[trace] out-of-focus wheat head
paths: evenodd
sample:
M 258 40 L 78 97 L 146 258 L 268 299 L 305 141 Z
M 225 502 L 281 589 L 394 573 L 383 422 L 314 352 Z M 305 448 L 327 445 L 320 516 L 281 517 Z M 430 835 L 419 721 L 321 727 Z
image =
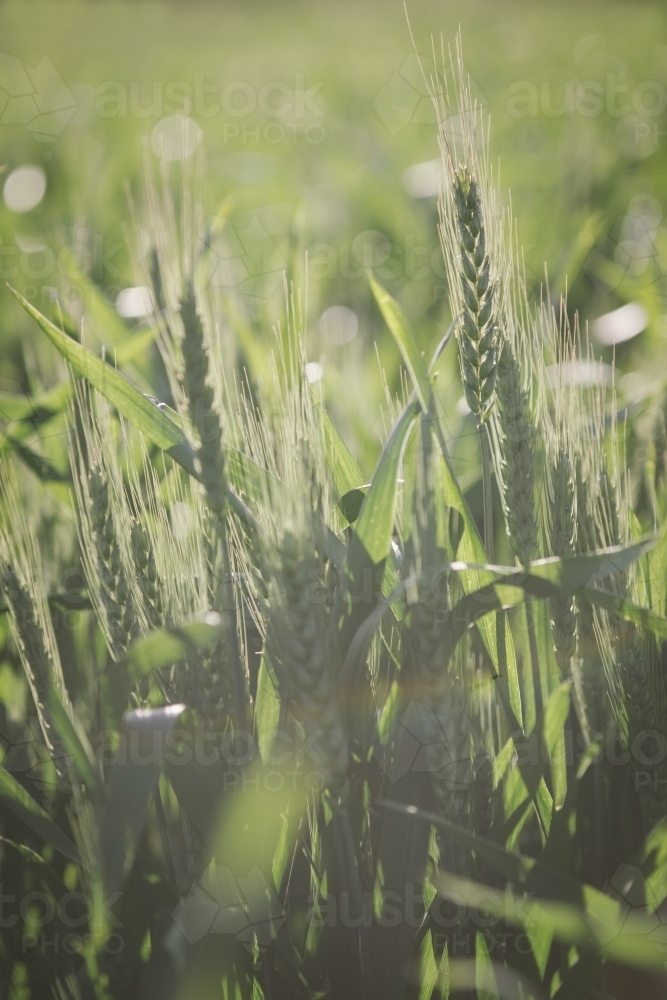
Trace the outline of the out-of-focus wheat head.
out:
M 36 542 L 35 524 L 30 524 L 17 483 L 21 479 L 13 463 L 4 459 L 0 465 L 0 480 L 3 485 L 0 500 L 0 586 L 9 610 L 12 634 L 19 652 L 33 698 L 45 742 L 60 777 L 66 773 L 68 755 L 54 726 L 49 701 L 50 690 L 55 688 L 62 702 L 68 708 L 69 702 L 48 603 L 48 576 L 43 567 L 40 550 Z
M 75 387 L 75 398 L 71 408 L 71 423 L 73 430 L 70 446 L 70 459 L 79 519 L 79 533 L 82 557 L 90 597 L 112 656 L 118 660 L 124 655 L 131 640 L 138 633 L 142 602 L 140 597 L 132 547 L 131 524 L 118 455 L 118 439 L 113 427 L 106 402 L 80 381 Z
M 327 561 L 321 554 L 321 521 L 330 526 L 334 518 L 326 460 L 321 413 L 303 373 L 305 362 L 300 311 L 293 299 L 289 306 L 287 331 L 276 330 L 276 348 L 271 367 L 273 374 L 264 405 L 257 411 L 251 399 L 244 398 L 247 453 L 268 473 L 264 481 L 264 497 L 257 514 L 261 529 L 261 553 L 255 566 L 246 565 L 245 577 L 263 582 L 268 600 L 256 586 L 252 613 L 258 616 L 258 627 L 266 637 L 268 660 L 289 703 L 291 715 L 307 736 L 314 751 L 311 763 L 335 802 L 346 798 L 349 759 L 348 740 L 342 721 L 333 656 L 336 645 L 331 639 L 331 609 L 326 587 Z

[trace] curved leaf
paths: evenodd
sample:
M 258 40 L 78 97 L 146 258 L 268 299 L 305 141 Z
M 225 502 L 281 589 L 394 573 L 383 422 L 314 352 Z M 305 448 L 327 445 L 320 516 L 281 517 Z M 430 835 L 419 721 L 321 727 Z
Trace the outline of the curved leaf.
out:
M 359 541 L 374 564 L 378 565 L 386 559 L 390 550 L 396 507 L 396 490 L 399 467 L 406 439 L 418 415 L 419 410 L 416 402 L 410 402 L 398 419 L 377 465 L 369 490 L 362 507 L 355 536 Z
M 17 300 L 34 319 L 52 343 L 79 376 L 83 377 L 100 392 L 150 441 L 167 452 L 174 447 L 189 447 L 184 433 L 162 410 L 143 394 L 121 373 L 61 331 L 18 292 L 9 285 L 10 290 Z
M 324 440 L 328 467 L 336 490 L 340 497 L 352 489 L 362 487 L 367 482 L 358 463 L 346 445 L 337 427 L 320 398 L 311 387 L 311 394 L 317 409 L 321 416 L 323 424 Z
M 518 926 L 545 925 L 560 941 L 604 953 L 608 959 L 642 969 L 664 971 L 664 954 L 651 934 L 655 929 L 655 923 L 645 916 L 634 912 L 629 913 L 613 898 L 588 885 L 583 886 L 583 906 L 579 907 L 532 896 L 519 896 L 507 886 L 502 890 L 495 890 L 467 879 L 442 874 L 435 877 L 435 884 L 441 894 L 460 903 L 465 903 L 485 914 L 501 918 Z
M 504 582 L 513 585 L 512 580 L 518 580 L 525 575 L 525 581 L 519 584 L 525 590 L 540 598 L 552 596 L 557 593 L 575 593 L 592 583 L 623 571 L 653 547 L 658 541 L 658 535 L 653 535 L 626 546 L 618 546 L 600 549 L 565 558 L 551 557 L 534 561 L 523 571 L 517 573 L 516 569 L 509 567 L 488 568 L 493 572 L 501 573 L 506 577 Z
M 390 551 L 396 511 L 397 475 L 406 440 L 419 413 L 418 403 L 414 400 L 405 408 L 397 421 L 377 465 L 370 488 L 362 506 L 356 530 L 348 548 L 343 584 L 339 591 L 333 620 L 338 624 L 341 651 L 343 657 L 358 628 L 376 606 L 381 587 L 385 564 Z
M 431 375 L 438 360 L 452 338 L 457 325 L 458 317 L 457 316 L 452 322 L 436 348 L 429 364 L 428 370 L 428 374 Z
M 583 594 L 590 603 L 610 612 L 627 621 L 635 624 L 654 634 L 658 639 L 667 640 L 667 618 L 608 591 L 586 586 L 583 590 Z
M 431 397 L 431 387 L 428 370 L 425 359 L 419 349 L 409 324 L 399 304 L 382 286 L 369 270 L 368 277 L 371 289 L 385 321 L 399 348 L 412 380 L 415 391 L 424 412 L 428 413 Z M 446 339 L 442 344 L 443 349 L 446 343 Z
M 0 766 L 0 799 L 22 819 L 25 824 L 67 858 L 81 864 L 81 858 L 77 848 L 19 782 L 8 772 Z
M 71 756 L 71 761 L 83 781 L 94 798 L 99 801 L 102 794 L 102 779 L 96 757 L 80 722 L 72 709 L 66 708 L 55 686 L 51 684 L 48 696 L 48 701 L 51 718 L 65 749 Z
M 486 594 L 488 585 L 494 583 L 507 587 L 517 587 L 537 598 L 543 599 L 563 594 L 587 593 L 591 590 L 593 594 L 606 593 L 587 586 L 624 570 L 656 544 L 657 536 L 650 537 L 626 546 L 618 546 L 595 550 L 569 557 L 550 557 L 532 562 L 522 569 L 494 564 L 457 561 L 448 565 L 447 569 L 462 576 L 475 574 L 486 578 L 486 583 L 476 591 L 468 592 L 469 596 L 479 593 L 481 599 Z M 618 607 L 626 603 L 638 611 L 648 611 L 617 598 Z
M 203 620 L 194 621 L 163 629 L 138 640 L 131 644 L 126 655 L 126 662 L 129 674 L 134 679 L 138 679 L 154 671 L 162 669 L 181 659 L 189 653 L 204 651 L 213 647 L 226 627 L 225 623 L 216 612 L 208 612 Z
M 107 398 L 148 440 L 167 453 L 196 479 L 200 479 L 200 474 L 196 467 L 196 456 L 182 428 L 167 415 L 169 408 L 144 395 L 121 373 L 65 334 L 46 318 L 12 287 L 8 286 L 18 301 L 35 320 L 60 353 L 68 362 L 77 375 L 84 378 Z M 258 466 L 250 471 L 251 461 L 237 452 L 230 462 L 230 470 L 243 489 L 257 474 Z M 228 498 L 231 507 L 240 518 L 251 526 L 256 527 L 255 519 L 242 500 L 229 489 Z

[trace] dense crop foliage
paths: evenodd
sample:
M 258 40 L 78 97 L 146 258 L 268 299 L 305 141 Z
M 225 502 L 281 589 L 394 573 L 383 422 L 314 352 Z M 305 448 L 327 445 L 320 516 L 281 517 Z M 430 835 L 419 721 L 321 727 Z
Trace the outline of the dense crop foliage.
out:
M 373 300 L 405 364 L 401 393 L 387 395 L 385 443 L 369 482 L 331 417 L 309 358 L 300 286 L 286 278 L 283 313 L 261 366 L 243 358 L 252 337 L 214 279 L 229 205 L 205 221 L 196 178 L 146 175 L 144 201 L 135 209 L 137 285 L 151 288 L 152 309 L 143 329 L 128 331 L 88 276 L 76 273 L 85 315 L 69 315 L 57 298 L 48 316 L 15 290 L 15 296 L 63 360 L 63 381 L 41 397 L 2 395 L 8 423 L 2 470 L 1 579 L 11 661 L 1 674 L 4 757 L 0 773 L 3 899 L 0 983 L 9 997 L 108 998 L 333 998 L 558 997 L 662 995 L 667 943 L 667 687 L 667 547 L 664 469 L 648 468 L 640 494 L 623 448 L 632 438 L 632 414 L 618 414 L 614 384 L 561 299 L 529 299 L 512 218 L 499 199 L 485 149 L 483 120 L 459 58 L 451 71 L 424 80 L 433 102 L 442 160 L 438 224 L 452 321 L 434 352 L 422 350 L 403 307 L 369 270 Z M 483 477 L 478 525 L 466 499 L 438 377 L 455 351 Z M 132 356 L 155 349 L 155 386 L 141 384 Z M 90 320 L 112 337 L 116 355 L 92 349 Z

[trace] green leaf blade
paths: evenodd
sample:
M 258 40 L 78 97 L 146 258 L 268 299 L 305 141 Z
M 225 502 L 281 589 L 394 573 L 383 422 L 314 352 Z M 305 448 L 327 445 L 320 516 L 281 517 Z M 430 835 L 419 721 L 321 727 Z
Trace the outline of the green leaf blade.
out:
M 9 286 L 16 299 L 36 322 L 62 356 L 79 376 L 84 378 L 106 398 L 151 442 L 166 451 L 174 447 L 187 446 L 187 440 L 184 433 L 160 408 L 144 395 L 121 373 L 97 357 L 90 351 L 69 337 L 44 316 L 18 292 Z
M 428 413 L 431 395 L 431 386 L 426 362 L 419 349 L 409 324 L 399 304 L 383 287 L 369 271 L 368 274 L 369 283 L 377 304 L 388 327 L 401 352 L 405 364 L 411 377 L 413 385 L 423 411 Z

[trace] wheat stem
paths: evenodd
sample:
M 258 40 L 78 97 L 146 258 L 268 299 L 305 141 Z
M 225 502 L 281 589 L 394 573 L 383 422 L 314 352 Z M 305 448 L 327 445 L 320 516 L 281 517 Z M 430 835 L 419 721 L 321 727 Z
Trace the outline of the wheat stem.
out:
M 607 687 L 605 681 L 604 668 L 595 631 L 595 618 L 592 606 L 585 599 L 576 601 L 577 617 L 577 652 L 583 697 L 588 725 L 596 732 L 594 738 L 599 739 L 604 732 L 607 721 Z M 581 456 L 576 461 L 575 470 L 577 505 L 577 550 L 581 552 L 594 550 L 602 541 L 592 513 L 590 496 L 583 476 Z
M 493 513 L 492 500 L 491 469 L 490 444 L 488 437 L 488 428 L 484 425 L 479 425 L 478 429 L 480 442 L 482 465 L 484 544 L 488 560 L 493 563 L 495 559 L 494 547 Z
M 575 491 L 570 458 L 568 454 L 562 447 L 557 455 L 552 477 L 551 524 L 551 543 L 553 554 L 562 558 L 574 555 L 576 534 Z M 554 653 L 560 674 L 563 679 L 569 678 L 571 670 L 571 659 L 576 649 L 576 619 L 574 598 L 569 595 L 561 594 L 550 598 L 551 620 L 554 643 Z
M 524 599 L 528 638 L 529 644 L 529 651 L 533 681 L 533 689 L 536 715 L 536 719 L 541 718 L 543 707 L 543 700 L 541 674 L 539 662 L 539 654 L 537 642 L 536 627 L 534 609 L 531 595 L 526 594 Z

